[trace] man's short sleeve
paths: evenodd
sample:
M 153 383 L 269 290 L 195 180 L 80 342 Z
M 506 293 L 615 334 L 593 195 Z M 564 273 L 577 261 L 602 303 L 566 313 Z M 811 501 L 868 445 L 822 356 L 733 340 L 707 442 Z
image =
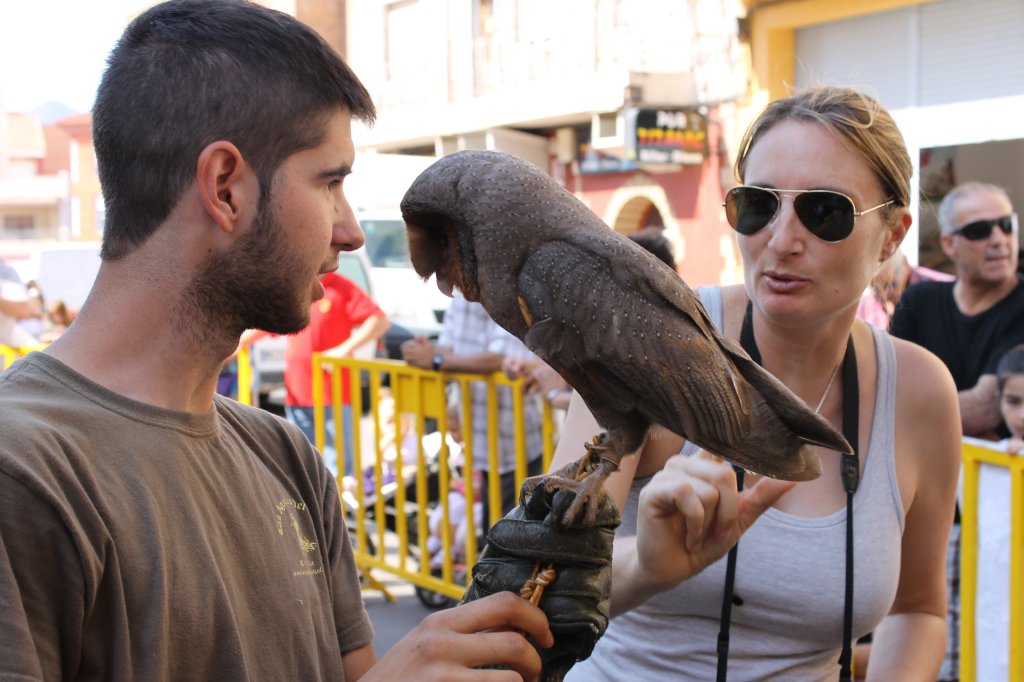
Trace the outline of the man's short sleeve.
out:
M 380 308 L 362 289 L 348 279 L 338 276 L 346 292 L 347 308 L 348 317 L 352 320 L 354 324 L 361 324 L 371 317 L 377 315 L 385 315 Z
M 330 564 L 334 611 L 340 650 L 344 654 L 372 643 L 374 631 L 364 604 L 360 584 L 360 577 L 355 562 L 352 542 L 347 531 L 336 486 L 333 480 L 328 479 L 323 502 L 324 532 L 330 540 L 327 560 Z
M 492 320 L 488 323 L 487 346 L 487 350 L 500 355 L 524 358 L 530 359 L 535 355 L 516 337 Z
M 0 679 L 58 679 L 67 674 L 66 664 L 77 652 L 63 649 L 80 641 L 80 626 L 84 610 L 81 559 L 70 536 L 55 510 L 5 472 L 0 472 L 0 615 Z

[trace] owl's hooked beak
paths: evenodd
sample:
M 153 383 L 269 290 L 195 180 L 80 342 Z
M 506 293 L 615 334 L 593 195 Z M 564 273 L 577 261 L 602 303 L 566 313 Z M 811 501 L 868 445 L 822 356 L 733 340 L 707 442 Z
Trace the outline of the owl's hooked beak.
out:
M 453 298 L 453 282 L 449 280 L 445 272 L 440 270 L 435 273 L 436 282 L 438 289 L 444 294 L 450 298 Z

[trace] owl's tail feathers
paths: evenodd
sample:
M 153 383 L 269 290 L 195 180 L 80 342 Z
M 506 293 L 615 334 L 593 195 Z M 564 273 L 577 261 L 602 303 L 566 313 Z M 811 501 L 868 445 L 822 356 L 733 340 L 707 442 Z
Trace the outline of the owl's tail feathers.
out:
M 805 442 L 838 451 L 844 454 L 852 454 L 852 449 L 844 436 L 833 427 L 831 423 L 809 408 L 775 377 L 748 358 L 735 358 L 736 364 L 744 378 L 761 396 L 780 421 L 798 437 Z

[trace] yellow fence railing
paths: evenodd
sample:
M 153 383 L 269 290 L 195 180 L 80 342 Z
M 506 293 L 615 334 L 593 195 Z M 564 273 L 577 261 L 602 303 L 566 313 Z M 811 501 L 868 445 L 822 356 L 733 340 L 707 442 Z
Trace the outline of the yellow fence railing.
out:
M 243 347 L 239 349 L 237 357 L 237 401 L 249 405 L 255 405 L 252 392 L 253 376 L 254 375 L 249 347 Z
M 242 403 L 250 405 L 254 404 L 252 392 L 253 371 L 249 349 L 245 347 L 239 351 L 237 359 L 238 370 L 237 389 L 238 393 L 237 400 Z M 34 346 L 14 347 L 0 344 L 0 371 L 8 367 L 16 360 L 32 351 L 44 349 L 48 344 L 39 344 Z
M 516 454 L 515 477 L 517 490 L 526 476 L 528 458 L 523 414 L 526 400 L 521 379 L 511 380 L 501 373 L 482 375 L 431 371 L 390 360 L 327 359 L 316 354 L 312 366 L 330 369 L 330 406 L 335 424 L 341 424 L 342 380 L 347 369 L 352 399 L 355 476 L 339 481 L 353 533 L 356 561 L 364 572 L 378 568 L 433 592 L 458 600 L 468 584 L 467 569 L 475 563 L 479 550 L 477 541 L 479 530 L 473 511 L 480 494 L 477 485 L 489 485 L 490 519 L 502 518 L 498 457 L 498 391 L 509 390 L 513 403 Z M 472 443 L 473 423 L 472 400 L 461 400 L 455 414 L 464 437 L 459 458 L 453 460 L 453 440 L 441 436 L 449 432 L 449 402 L 446 386 L 458 384 L 461 396 L 469 396 L 474 384 L 483 384 L 488 400 L 488 480 L 478 481 Z M 550 406 L 542 400 L 543 467 L 549 464 L 554 450 L 555 430 Z M 323 449 L 326 429 L 320 406 L 324 406 L 323 382 L 313 380 L 313 396 L 317 447 Z M 343 429 L 335 429 L 335 449 L 339 457 L 338 471 L 344 471 Z M 464 512 L 461 529 L 452 506 L 452 492 Z M 400 446 L 389 456 L 385 444 L 407 442 L 404 458 Z M 429 451 L 426 443 L 431 432 L 436 435 L 434 451 Z M 372 431 L 364 435 L 364 425 Z
M 1024 680 L 1024 458 L 993 449 L 993 444 L 965 438 L 963 449 L 963 484 L 961 514 L 961 550 L 960 679 L 964 682 L 991 682 L 991 674 L 979 675 L 979 663 L 991 670 L 1000 670 L 1005 662 L 1008 681 Z M 1001 614 L 978 609 L 981 590 L 991 591 L 987 603 L 1008 604 L 1006 622 L 992 622 L 1003 618 Z M 986 632 L 1006 633 L 1006 639 L 1000 642 L 997 636 L 978 639 L 981 624 L 987 625 Z M 1009 537 L 1009 543 L 986 542 L 986 534 Z M 984 572 L 1002 573 L 996 568 L 1008 565 L 1008 573 L 981 579 Z M 990 518 L 979 517 L 980 510 L 999 512 Z
M 19 347 L 3 345 L 0 345 L 0 371 L 7 368 L 17 359 L 33 351 L 45 348 L 47 344 L 40 344 L 33 346 L 23 346 Z
M 515 418 L 516 490 L 526 476 L 527 458 L 522 379 L 510 380 L 504 374 L 480 375 L 421 370 L 393 360 L 328 359 L 316 354 L 312 366 L 330 371 L 330 407 L 336 424 L 341 425 L 342 379 L 348 374 L 353 409 L 354 477 L 338 478 L 354 541 L 356 561 L 366 575 L 375 568 L 402 578 L 422 588 L 457 600 L 468 585 L 468 570 L 477 560 L 479 530 L 472 509 L 481 496 L 477 485 L 488 485 L 492 521 L 501 518 L 498 466 L 498 390 L 511 389 Z M 963 482 L 961 506 L 961 574 L 960 653 L 961 681 L 978 681 L 979 654 L 986 663 L 994 649 L 1006 663 L 1008 680 L 1024 680 L 1024 456 L 1010 455 L 983 441 L 965 438 L 963 446 Z M 462 440 L 460 458 L 452 455 L 460 446 L 442 435 L 450 430 L 447 386 L 457 384 L 461 395 L 469 397 L 473 384 L 484 384 L 488 400 L 489 480 L 478 482 L 471 436 Z M 978 611 L 979 590 L 1002 589 L 1008 603 L 1004 643 L 978 639 L 978 623 L 991 625 L 992 613 Z M 990 567 L 979 551 L 987 534 L 997 530 L 992 523 L 1003 523 L 1009 542 L 999 550 L 1009 572 L 992 584 L 983 575 Z M 979 520 L 979 502 L 992 503 L 993 490 L 983 490 L 984 471 L 1002 471 L 1006 518 Z M 252 405 L 252 369 L 247 348 L 238 355 L 238 401 Z M 553 454 L 556 434 L 552 411 L 547 401 L 542 401 L 543 464 L 546 470 Z M 20 357 L 45 346 L 15 347 L 0 345 L 0 369 L 8 367 Z M 464 434 L 473 434 L 472 400 L 461 400 L 456 413 Z M 321 410 L 314 410 L 317 448 L 323 450 L 326 430 Z M 452 492 L 464 500 L 465 520 L 461 530 L 454 522 L 457 515 L 451 506 Z M 340 470 L 344 471 L 344 428 L 334 429 Z M 312 381 L 314 406 L 322 406 L 327 402 L 321 381 Z M 405 441 L 413 451 L 401 455 L 401 441 Z M 426 445 L 430 434 L 438 435 L 432 446 Z M 441 558 L 432 569 L 430 555 Z M 389 455 L 389 447 L 398 450 L 397 458 Z

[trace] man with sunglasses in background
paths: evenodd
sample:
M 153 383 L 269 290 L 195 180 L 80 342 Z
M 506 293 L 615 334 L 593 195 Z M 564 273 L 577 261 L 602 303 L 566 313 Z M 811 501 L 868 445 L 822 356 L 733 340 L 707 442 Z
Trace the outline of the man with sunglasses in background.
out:
M 918 343 L 938 356 L 948 367 L 958 388 L 963 435 L 994 438 L 1008 435 L 1001 420 L 996 365 L 1006 351 L 1024 340 L 1024 285 L 1017 273 L 1019 246 L 1018 219 L 1006 190 L 992 184 L 969 182 L 957 186 L 945 196 L 938 209 L 941 247 L 955 265 L 957 278 L 954 282 L 921 282 L 906 289 L 893 315 L 890 334 Z M 938 681 L 959 680 L 959 509 L 951 532 L 947 560 L 948 599 L 947 650 Z
M 915 342 L 936 354 L 949 368 L 959 390 L 961 415 L 965 435 L 984 437 L 998 433 L 1002 427 L 998 404 L 996 365 L 1004 352 L 1024 340 L 1024 287 L 1017 273 L 1019 244 L 1017 216 L 1007 193 L 999 186 L 969 181 L 954 188 L 941 202 L 938 213 L 942 249 L 955 265 L 957 278 L 954 282 L 923 282 L 907 288 L 894 314 L 891 334 Z

